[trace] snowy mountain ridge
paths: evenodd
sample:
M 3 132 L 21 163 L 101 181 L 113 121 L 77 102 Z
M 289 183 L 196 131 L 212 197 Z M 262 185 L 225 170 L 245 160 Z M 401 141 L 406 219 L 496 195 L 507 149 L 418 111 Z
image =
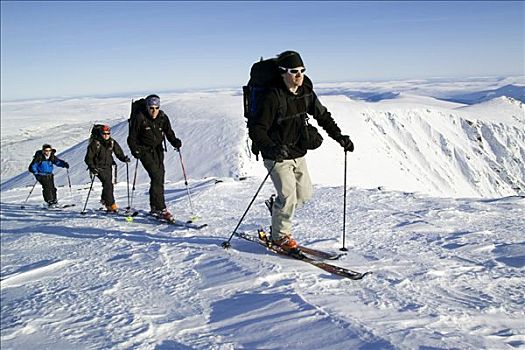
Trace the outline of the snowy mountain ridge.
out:
M 525 151 L 525 112 L 522 102 L 503 97 L 476 105 L 466 106 L 424 96 L 401 93 L 397 98 L 371 102 L 350 99 L 342 95 L 327 95 L 320 97 L 343 131 L 351 136 L 356 146 L 355 152 L 350 154 L 350 185 L 366 188 L 378 187 L 448 197 L 494 197 L 521 194 L 525 191 L 524 155 Z M 183 142 L 182 153 L 187 164 L 188 173 L 194 178 L 232 176 L 236 178 L 262 174 L 264 169 L 249 152 L 245 123 L 240 111 L 241 97 L 236 92 L 226 90 L 220 93 L 214 92 L 186 93 L 163 96 L 163 109 L 170 117 L 174 129 Z M 74 184 L 89 182 L 83 159 L 90 127 L 95 121 L 113 124 L 113 136 L 126 150 L 127 124 L 124 114 L 129 105 L 122 99 L 82 99 L 74 101 L 55 101 L 49 110 L 45 104 L 36 102 L 31 107 L 48 118 L 62 110 L 67 110 L 71 123 L 54 126 L 52 139 L 42 137 L 42 126 L 35 130 L 19 129 L 17 124 L 9 125 L 2 140 L 3 180 L 26 169 L 34 151 L 44 143 L 50 143 L 59 149 L 59 154 L 71 164 L 70 174 Z M 313 181 L 318 184 L 341 185 L 343 154 L 339 146 L 322 131 L 325 141 L 322 147 L 308 154 Z M 168 169 L 166 176 L 168 181 L 180 181 L 182 177 L 178 155 L 170 151 L 166 153 Z M 2 188 L 7 189 L 31 184 L 32 176 L 25 172 L 2 183 Z M 14 104 L 3 107 L 7 120 L 28 112 Z M 98 115 L 103 108 L 110 118 L 81 121 L 87 115 Z M 138 182 L 148 182 L 146 173 L 139 169 Z M 57 184 L 66 183 L 65 173 L 58 171 Z M 326 171 L 338 163 L 339 171 Z M 20 131 L 25 139 L 17 139 Z M 92 106 L 90 111 L 84 111 L 87 106 Z M 119 164 L 120 170 L 124 169 L 124 164 Z

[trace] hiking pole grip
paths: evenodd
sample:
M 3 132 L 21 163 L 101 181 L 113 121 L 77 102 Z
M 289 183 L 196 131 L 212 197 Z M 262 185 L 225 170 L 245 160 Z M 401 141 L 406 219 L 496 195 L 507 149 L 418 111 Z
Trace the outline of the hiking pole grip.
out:
M 245 211 L 234 230 L 233 231 L 228 240 L 223 242 L 221 246 L 226 249 L 230 247 L 231 247 L 230 241 L 235 234 L 238 228 L 244 219 L 250 208 L 263 186 L 267 179 L 270 175 L 274 168 L 277 162 L 275 160 L 271 167 L 255 194 Z
M 346 208 L 347 188 L 347 155 L 348 153 L 345 149 L 344 168 L 344 187 L 343 214 L 343 221 L 342 242 L 342 248 L 340 248 L 341 251 L 345 251 L 349 250 L 345 247 L 346 226 Z

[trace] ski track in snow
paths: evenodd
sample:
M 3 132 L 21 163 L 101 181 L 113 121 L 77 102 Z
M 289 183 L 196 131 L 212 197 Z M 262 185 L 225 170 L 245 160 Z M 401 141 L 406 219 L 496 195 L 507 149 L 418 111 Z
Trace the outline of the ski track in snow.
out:
M 519 348 L 525 346 L 523 318 L 525 249 L 522 235 L 525 199 L 517 197 L 488 200 L 448 199 L 417 196 L 411 193 L 349 188 L 347 214 L 347 245 L 349 254 L 335 263 L 358 270 L 372 270 L 373 274 L 358 282 L 338 278 L 307 264 L 275 255 L 252 243 L 233 238 L 232 249 L 224 250 L 220 245 L 230 234 L 259 183 L 259 177 L 240 182 L 228 180 L 215 184 L 209 180 L 191 182 L 191 189 L 196 210 L 210 226 L 200 231 L 178 229 L 167 225 L 156 225 L 139 216 L 130 224 L 121 217 L 80 215 L 78 206 L 60 211 L 47 211 L 40 208 L 36 197 L 21 211 L 19 204 L 24 199 L 24 190 L 4 191 L 2 201 L 2 348 L 149 349 L 271 349 L 294 348 L 343 349 L 366 348 Z M 340 248 L 341 187 L 317 187 L 312 201 L 297 212 L 296 236 L 303 244 L 334 250 Z M 240 230 L 253 231 L 270 222 L 263 200 L 271 194 L 271 185 L 266 185 Z M 169 202 L 177 217 L 189 215 L 186 202 L 184 184 L 167 185 Z M 146 206 L 145 185 L 137 188 L 137 207 Z M 126 197 L 126 186 L 117 186 L 117 192 L 123 204 Z

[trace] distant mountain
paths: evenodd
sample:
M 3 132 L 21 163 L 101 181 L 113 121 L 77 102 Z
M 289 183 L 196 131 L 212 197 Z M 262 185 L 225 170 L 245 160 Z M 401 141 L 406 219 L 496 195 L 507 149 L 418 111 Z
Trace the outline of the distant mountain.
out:
M 496 98 L 504 96 L 509 97 L 522 102 L 525 102 L 525 86 L 522 86 L 509 84 L 499 88 L 498 89 L 488 90 L 463 94 L 452 95 L 441 99 L 448 101 L 462 103 L 470 105 L 486 101 Z
M 356 90 L 342 89 L 331 89 L 327 90 L 320 90 L 319 95 L 341 95 L 346 96 L 351 99 L 364 101 L 369 102 L 378 102 L 383 100 L 394 99 L 399 97 L 399 93 L 390 91 L 380 92 L 360 91 Z

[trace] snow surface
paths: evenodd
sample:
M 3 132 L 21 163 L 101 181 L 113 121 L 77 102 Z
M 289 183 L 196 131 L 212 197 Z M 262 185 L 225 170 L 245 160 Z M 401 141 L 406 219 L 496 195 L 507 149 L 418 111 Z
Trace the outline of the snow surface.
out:
M 141 215 L 129 223 L 122 217 L 109 217 L 93 214 L 102 188 L 96 181 L 85 216 L 80 215 L 90 184 L 83 160 L 89 128 L 95 122 L 110 122 L 114 136 L 126 150 L 127 119 L 131 97 L 61 99 L 2 103 L 1 272 L 1 349 L 463 349 L 525 349 L 525 197 L 525 136 L 523 104 L 510 98 L 500 98 L 469 106 L 438 100 L 431 94 L 417 94 L 417 81 L 377 102 L 350 98 L 343 92 L 347 84 L 334 85 L 320 98 L 356 145 L 356 152 L 348 154 L 348 174 L 346 244 L 350 252 L 335 264 L 373 273 L 361 281 L 343 280 L 305 263 L 278 256 L 250 242 L 233 237 L 231 249 L 225 250 L 219 245 L 229 237 L 262 180 L 265 168 L 248 153 L 239 90 L 225 90 L 162 94 L 163 106 L 183 144 L 182 152 L 195 211 L 209 226 L 199 231 L 157 225 Z M 343 153 L 335 142 L 327 138 L 321 148 L 307 155 L 315 190 L 312 201 L 296 212 L 295 237 L 306 246 L 335 251 L 342 247 Z M 44 210 L 38 185 L 22 211 L 21 206 L 35 180 L 24 172 L 35 150 L 49 141 L 70 164 L 71 189 L 64 169 L 55 170 L 60 203 L 76 203 L 76 207 L 55 211 Z M 189 206 L 178 154 L 170 149 L 166 159 L 166 202 L 178 218 L 188 218 L 193 214 Z M 263 202 L 273 191 L 270 183 L 265 185 L 239 230 L 252 232 L 271 223 Z M 140 166 L 133 207 L 148 210 L 148 178 Z M 126 168 L 121 162 L 115 193 L 119 206 L 127 206 Z M 487 82 L 478 89 L 498 88 Z M 131 178 L 136 167 L 133 161 L 128 171 Z M 514 83 L 505 78 L 500 84 Z

